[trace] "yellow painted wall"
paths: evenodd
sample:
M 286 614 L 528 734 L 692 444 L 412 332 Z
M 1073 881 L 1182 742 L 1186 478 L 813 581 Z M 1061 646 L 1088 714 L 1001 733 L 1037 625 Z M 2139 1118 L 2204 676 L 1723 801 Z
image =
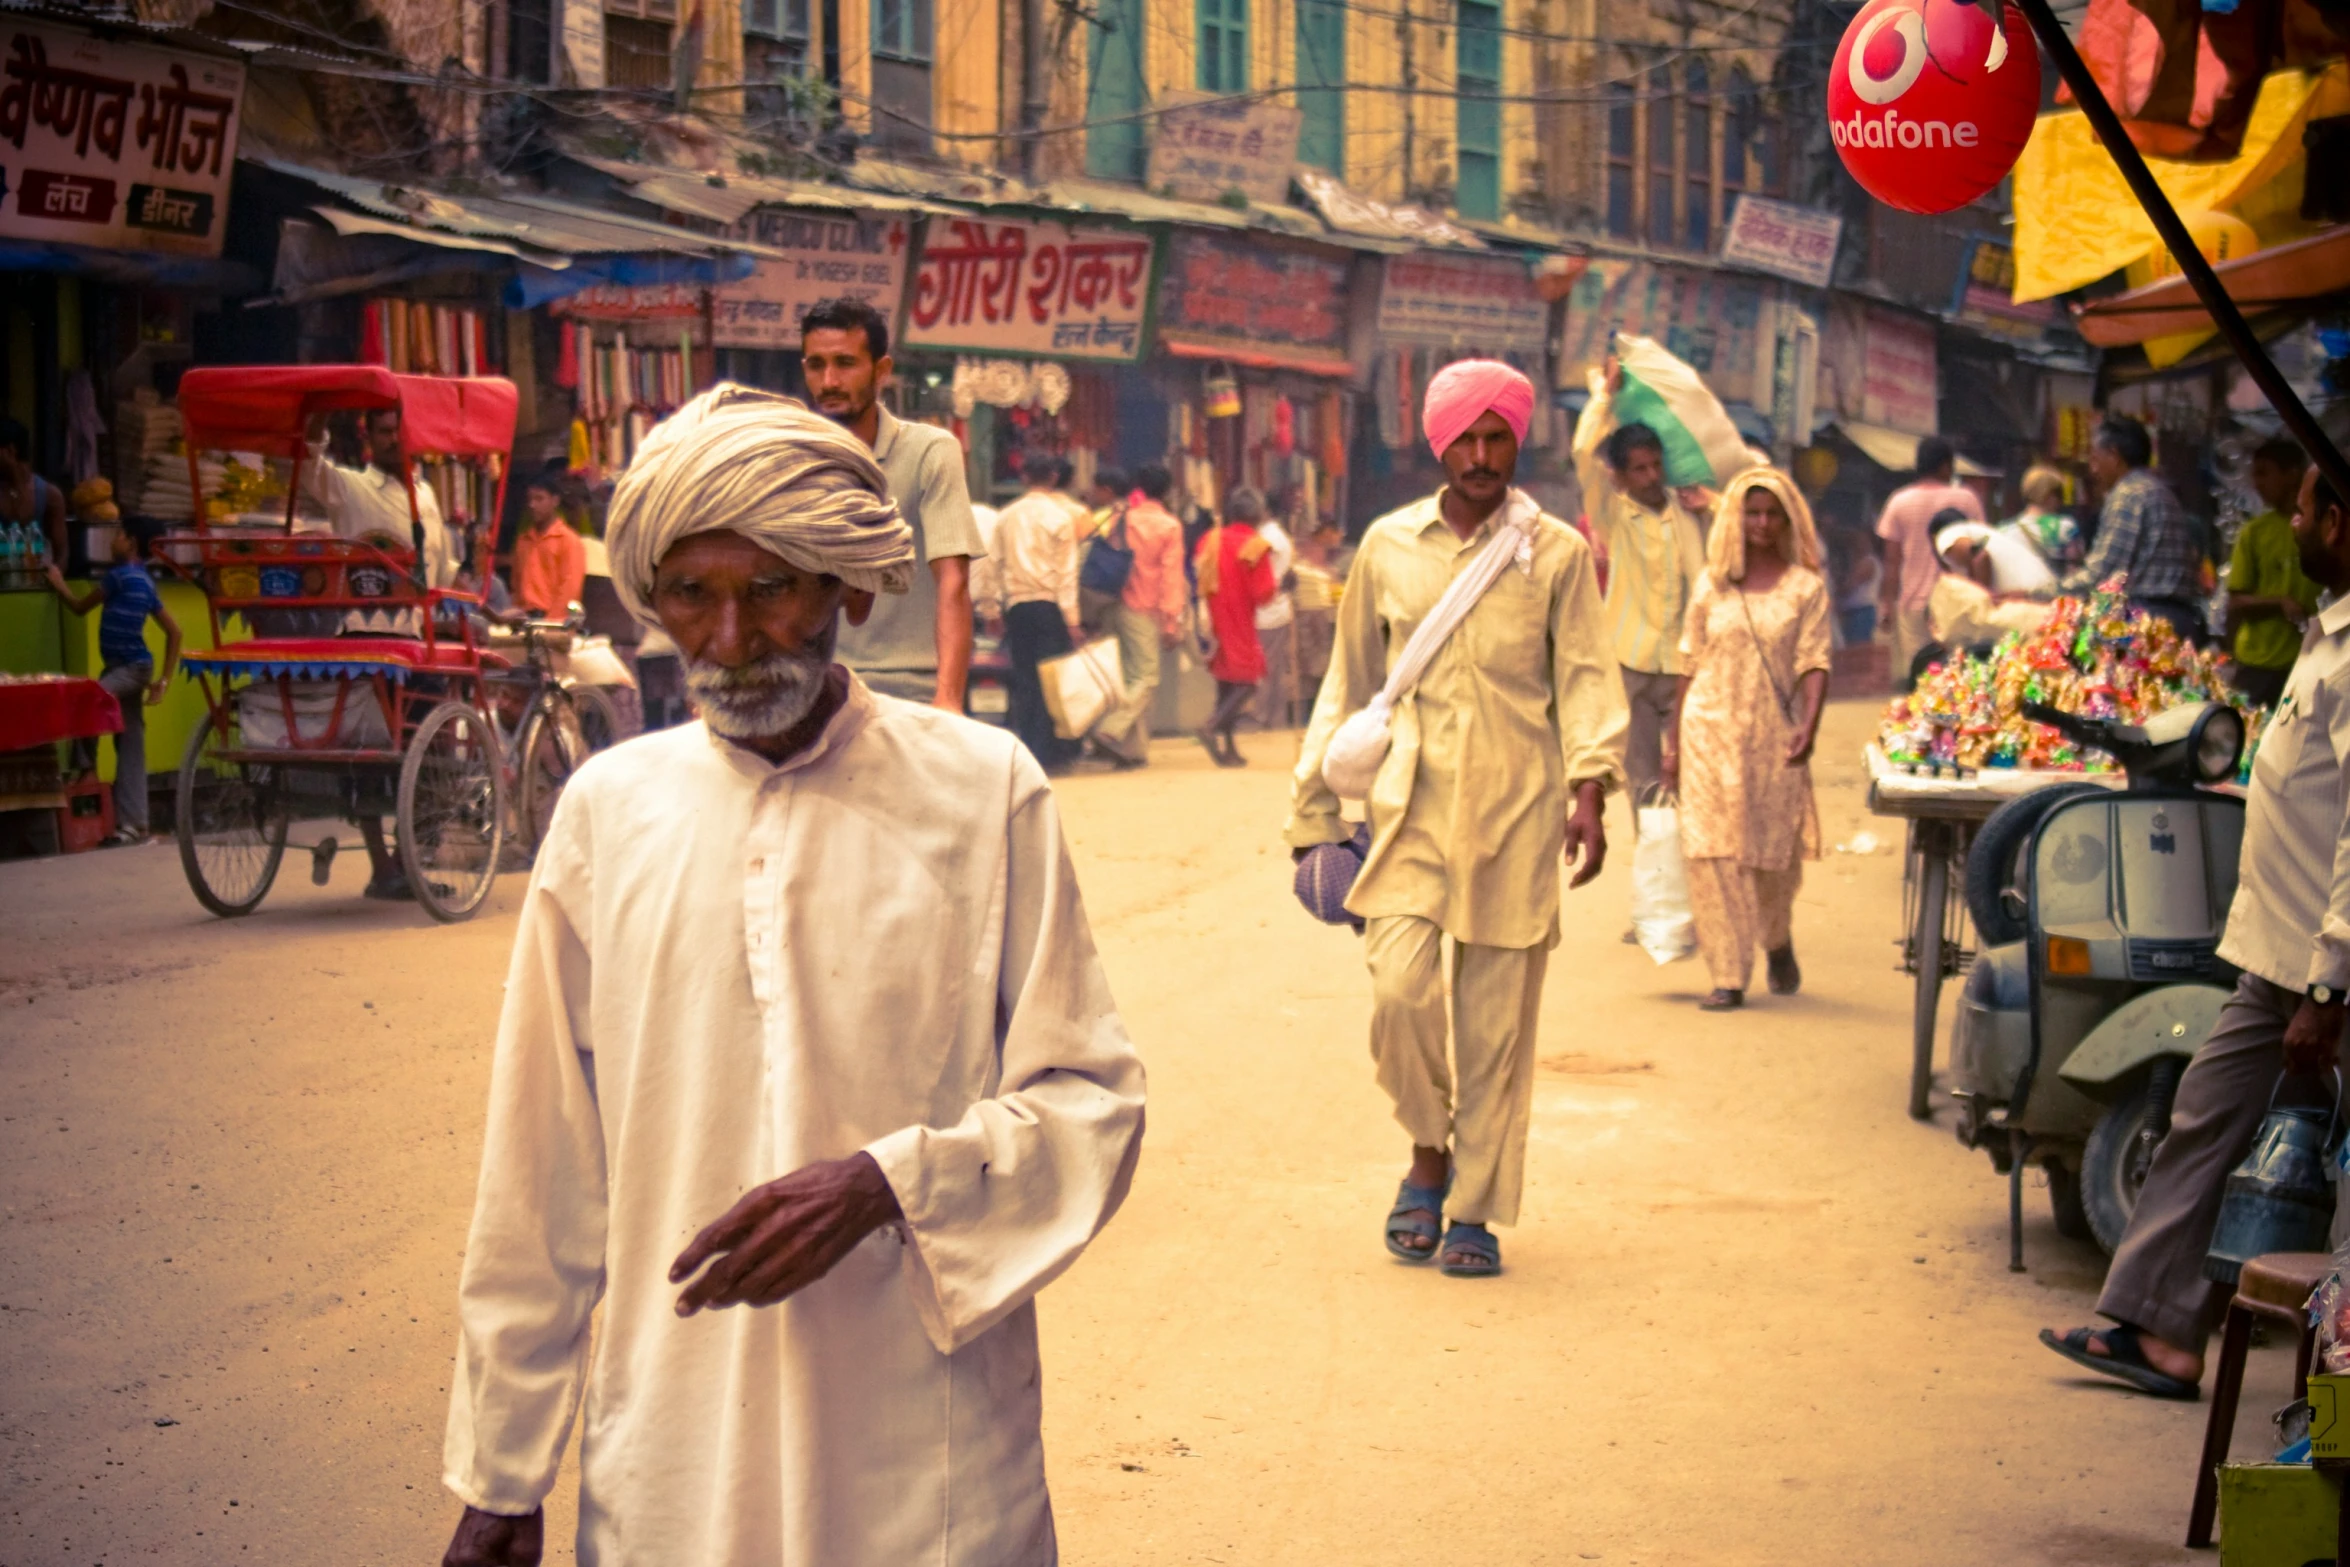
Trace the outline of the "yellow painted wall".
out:
M 842 0 L 837 9 L 840 24 L 839 59 L 843 119 L 861 134 L 872 134 L 873 118 L 868 107 L 872 83 L 871 62 L 870 0 Z
M 935 43 L 933 73 L 935 128 L 942 133 L 995 133 L 1017 118 L 1017 104 L 1007 117 L 1000 102 L 1005 29 L 1000 18 L 1007 5 L 1016 9 L 1017 0 L 943 0 L 934 11 Z M 994 140 L 964 141 L 942 138 L 937 144 L 939 154 L 975 164 L 990 164 L 1010 151 Z M 844 22 L 847 7 L 857 0 L 843 0 Z

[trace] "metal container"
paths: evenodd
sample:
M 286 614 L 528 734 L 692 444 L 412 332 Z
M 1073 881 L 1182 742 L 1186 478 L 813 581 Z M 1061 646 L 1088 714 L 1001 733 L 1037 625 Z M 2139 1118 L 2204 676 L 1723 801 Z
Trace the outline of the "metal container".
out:
M 2336 1198 L 2326 1155 L 2337 1117 L 2333 1106 L 2279 1106 L 2272 1103 L 2245 1159 L 2229 1177 L 2203 1271 L 2208 1279 L 2234 1287 L 2244 1262 L 2271 1252 L 2325 1252 Z

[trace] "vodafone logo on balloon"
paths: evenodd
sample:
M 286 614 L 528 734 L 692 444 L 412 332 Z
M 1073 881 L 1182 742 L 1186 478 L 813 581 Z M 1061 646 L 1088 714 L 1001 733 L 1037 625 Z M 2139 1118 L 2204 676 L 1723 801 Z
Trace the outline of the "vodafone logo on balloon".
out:
M 2040 65 L 2028 23 L 2015 7 L 1992 0 L 1870 0 L 1848 25 L 1831 66 L 1827 98 L 1832 140 L 1850 174 L 1875 198 L 1902 210 L 1934 214 L 1965 206 L 1997 186 L 2023 151 L 2041 102 Z

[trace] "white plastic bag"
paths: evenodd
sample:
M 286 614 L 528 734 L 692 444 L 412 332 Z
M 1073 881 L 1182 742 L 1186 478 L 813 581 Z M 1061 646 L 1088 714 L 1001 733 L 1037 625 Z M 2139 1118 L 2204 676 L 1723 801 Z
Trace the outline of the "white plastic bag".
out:
M 1685 864 L 1680 845 L 1677 808 L 1671 804 L 1643 805 L 1636 810 L 1636 840 L 1633 863 L 1632 925 L 1639 944 L 1659 966 L 1696 956 L 1697 946 Z
M 1065 740 L 1081 739 L 1123 698 L 1124 690 L 1118 642 L 1115 638 L 1101 638 L 1065 656 L 1041 661 L 1038 671 L 1047 706 L 1059 737 Z

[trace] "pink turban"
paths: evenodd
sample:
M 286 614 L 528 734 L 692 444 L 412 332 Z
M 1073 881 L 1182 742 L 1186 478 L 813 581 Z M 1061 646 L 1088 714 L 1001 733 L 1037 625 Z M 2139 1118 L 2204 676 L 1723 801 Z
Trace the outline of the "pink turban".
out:
M 1525 439 L 1534 401 L 1534 388 L 1526 376 L 1506 363 L 1486 358 L 1453 362 L 1434 375 L 1427 385 L 1422 416 L 1423 431 L 1438 458 L 1467 428 L 1489 410 L 1500 415 L 1521 443 Z

